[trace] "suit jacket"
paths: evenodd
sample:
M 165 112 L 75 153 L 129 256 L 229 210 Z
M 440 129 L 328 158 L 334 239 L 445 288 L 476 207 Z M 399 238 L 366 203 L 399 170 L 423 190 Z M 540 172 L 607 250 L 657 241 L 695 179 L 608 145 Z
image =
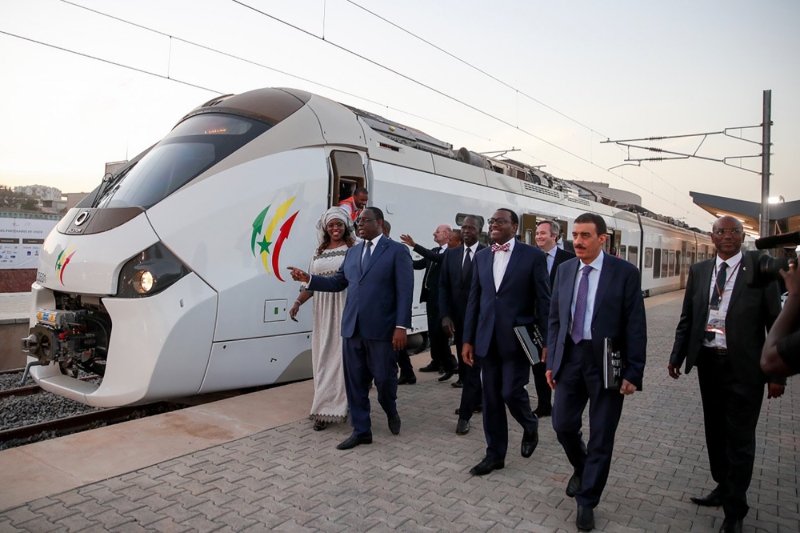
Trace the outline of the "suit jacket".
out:
M 572 258 L 576 257 L 574 253 L 564 250 L 560 248 L 556 248 L 556 252 L 553 265 L 551 271 L 549 275 L 551 289 L 554 284 L 557 270 L 559 265 Z
M 604 253 L 603 262 L 591 317 L 592 349 L 598 369 L 603 369 L 604 338 L 611 338 L 615 349 L 621 352 L 625 367 L 621 376 L 641 390 L 646 356 L 647 326 L 639 270 L 631 263 Z M 580 260 L 574 257 L 560 265 L 555 279 L 550 307 L 547 346 L 547 369 L 553 371 L 553 377 L 556 381 L 564 357 L 565 345 L 569 332 L 573 294 Z
M 502 281 L 496 291 L 493 270 L 493 252 L 488 247 L 475 254 L 473 272 L 463 334 L 463 342 L 471 344 L 477 357 L 487 357 L 493 335 L 495 339 L 499 355 L 507 357 L 517 353 L 525 357 L 513 328 L 517 326 L 531 326 L 537 322 L 543 337 L 547 337 L 546 319 L 550 303 L 550 291 L 544 251 L 516 240 Z
M 748 287 L 746 283 L 746 266 L 743 259 L 733 287 L 726 317 L 726 341 L 728 354 L 734 374 L 739 382 L 747 384 L 763 384 L 769 380 L 760 368 L 760 357 L 766 334 L 766 329 L 770 327 L 780 312 L 780 297 L 777 284 L 772 283 L 765 288 Z M 670 362 L 678 368 L 685 361 L 685 373 L 689 373 L 694 366 L 701 349 L 708 317 L 711 283 L 716 257 L 690 266 L 681 315 L 677 328 Z M 774 383 L 785 383 L 784 379 L 773 379 Z
M 464 323 L 466 310 L 469 298 L 472 276 L 467 279 L 462 278 L 462 266 L 465 247 L 463 244 L 452 249 L 448 248 L 443 255 L 439 281 L 439 309 L 441 318 L 448 317 L 452 319 L 457 328 L 462 328 Z M 487 246 L 478 243 L 476 253 Z M 473 259 L 473 271 L 474 269 L 474 256 Z
M 357 335 L 365 339 L 391 341 L 397 326 L 411 328 L 411 313 L 413 293 L 413 276 L 412 261 L 406 246 L 382 236 L 372 252 L 370 260 L 362 273 L 361 260 L 365 240 L 347 250 L 344 260 L 338 271 L 331 277 L 313 276 L 307 287 L 312 291 L 335 292 L 348 289 L 347 298 L 342 318 L 342 336 L 348 338 Z
M 434 307 L 438 306 L 438 292 L 440 269 L 444 254 L 440 253 L 441 247 L 436 247 L 429 249 L 423 247 L 415 243 L 413 250 L 424 258 L 413 261 L 413 266 L 414 270 L 418 270 L 425 269 L 423 280 L 423 284 L 420 294 L 420 303 L 427 303 L 428 307 Z

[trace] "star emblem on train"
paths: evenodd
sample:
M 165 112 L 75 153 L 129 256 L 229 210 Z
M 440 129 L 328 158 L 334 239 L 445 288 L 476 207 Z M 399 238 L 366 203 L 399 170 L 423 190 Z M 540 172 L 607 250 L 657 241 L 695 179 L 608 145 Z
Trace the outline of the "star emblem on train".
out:
M 272 205 L 269 205 L 261 211 L 252 223 L 252 232 L 250 246 L 254 257 L 260 256 L 265 271 L 270 275 L 270 265 L 274 274 L 279 281 L 284 281 L 280 274 L 279 263 L 280 254 L 283 244 L 288 237 L 299 211 L 295 212 L 287 218 L 289 210 L 296 197 L 294 196 L 279 205 L 274 211 L 271 218 L 267 221 Z
M 58 254 L 55 265 L 55 268 L 58 278 L 62 285 L 64 285 L 63 279 L 63 275 L 67 265 L 69 264 L 72 258 L 76 254 L 75 246 L 70 246 Z

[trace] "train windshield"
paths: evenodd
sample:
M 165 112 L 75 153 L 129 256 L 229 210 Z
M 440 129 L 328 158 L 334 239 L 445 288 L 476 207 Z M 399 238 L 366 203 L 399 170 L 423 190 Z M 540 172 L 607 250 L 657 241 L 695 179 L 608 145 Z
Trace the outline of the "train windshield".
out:
M 270 128 L 269 124 L 237 116 L 209 113 L 191 117 L 179 124 L 135 165 L 112 180 L 98 199 L 95 206 L 103 208 L 134 207 L 148 208 L 157 203 Z

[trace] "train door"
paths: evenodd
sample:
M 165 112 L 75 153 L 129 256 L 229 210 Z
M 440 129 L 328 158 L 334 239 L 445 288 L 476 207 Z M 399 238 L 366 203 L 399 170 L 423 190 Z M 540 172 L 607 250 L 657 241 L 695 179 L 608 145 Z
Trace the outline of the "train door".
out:
M 332 150 L 330 154 L 330 159 L 332 179 L 331 185 L 329 190 L 328 201 L 329 206 L 337 205 L 340 201 L 350 197 L 358 187 L 367 187 L 367 183 L 365 170 L 361 155 L 357 152 L 353 152 L 337 150 Z
M 538 220 L 543 219 L 543 217 L 538 217 L 533 214 L 523 213 L 520 221 L 519 236 L 521 241 L 536 247 L 535 239 L 536 225 Z

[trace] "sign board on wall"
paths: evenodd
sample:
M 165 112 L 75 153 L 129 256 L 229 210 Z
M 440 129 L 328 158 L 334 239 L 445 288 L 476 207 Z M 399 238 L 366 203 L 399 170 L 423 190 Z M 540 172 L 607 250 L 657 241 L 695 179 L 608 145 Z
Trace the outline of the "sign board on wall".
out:
M 40 252 L 45 239 L 58 222 L 57 219 L 21 218 L 0 216 L 0 269 L 37 269 Z

